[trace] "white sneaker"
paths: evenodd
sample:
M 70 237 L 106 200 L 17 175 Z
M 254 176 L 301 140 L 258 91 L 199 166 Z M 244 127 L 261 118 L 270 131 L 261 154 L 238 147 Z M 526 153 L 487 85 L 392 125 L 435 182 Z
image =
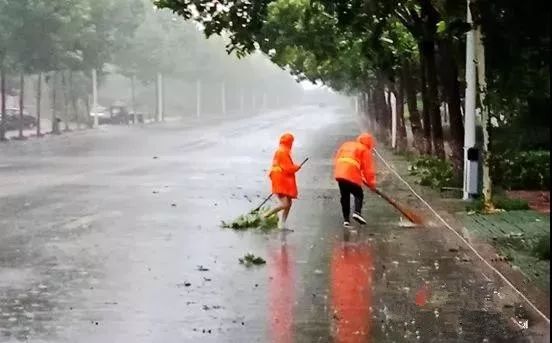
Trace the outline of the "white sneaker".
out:
M 344 227 L 347 228 L 351 228 L 353 227 L 349 221 L 345 221 L 343 224 Z
M 352 217 L 360 224 L 364 225 L 367 224 L 366 220 L 359 214 L 358 213 L 354 213 Z

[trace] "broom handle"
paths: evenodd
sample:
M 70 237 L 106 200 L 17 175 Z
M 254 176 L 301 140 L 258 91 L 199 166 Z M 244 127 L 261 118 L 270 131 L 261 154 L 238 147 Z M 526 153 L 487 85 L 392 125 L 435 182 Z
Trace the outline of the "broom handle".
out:
M 384 199 L 394 207 L 402 213 L 404 214 L 403 210 L 395 201 L 385 194 L 378 189 L 374 187 L 373 191 Z
M 273 195 L 272 192 L 270 195 L 266 197 L 264 201 L 255 209 L 252 212 L 258 211 Z M 309 159 L 308 156 L 300 165 L 301 168 Z

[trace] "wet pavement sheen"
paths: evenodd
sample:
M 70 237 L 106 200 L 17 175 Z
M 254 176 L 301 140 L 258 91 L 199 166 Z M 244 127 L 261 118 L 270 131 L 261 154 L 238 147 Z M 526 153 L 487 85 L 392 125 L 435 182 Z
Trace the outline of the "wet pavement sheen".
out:
M 549 327 L 532 315 L 502 282 L 463 253 L 451 248 L 454 238 L 440 227 L 404 228 L 396 211 L 372 193 L 365 196 L 364 213 L 369 222 L 364 228 L 342 229 L 337 188 L 332 179 L 332 155 L 341 142 L 358 134 L 355 118 L 335 109 L 306 108 L 264 114 L 254 118 L 195 128 L 176 123 L 139 127 L 113 127 L 72 137 L 56 137 L 0 146 L 0 251 L 0 342 L 443 342 L 545 342 Z M 256 207 L 269 190 L 266 173 L 280 134 L 289 129 L 295 136 L 294 159 L 311 158 L 298 177 L 300 196 L 292 210 L 289 223 L 294 232 L 236 232 L 219 228 L 220 220 L 229 220 Z M 266 265 L 246 268 L 237 260 L 249 251 L 268 260 Z M 379 163 L 378 177 L 383 189 L 394 190 L 398 184 Z

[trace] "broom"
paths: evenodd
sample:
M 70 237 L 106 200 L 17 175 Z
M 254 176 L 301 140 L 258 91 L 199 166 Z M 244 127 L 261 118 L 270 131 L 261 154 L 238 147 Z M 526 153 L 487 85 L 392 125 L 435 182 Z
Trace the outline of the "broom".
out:
M 269 194 L 260 205 L 250 212 L 250 213 L 254 213 L 260 210 L 264 204 L 270 200 L 273 195 L 271 192 L 270 196 Z M 300 164 L 300 168 L 301 167 L 307 162 L 309 158 L 308 157 Z
M 400 204 L 396 201 L 384 193 L 380 190 L 374 187 L 373 191 L 385 200 L 395 208 L 414 224 L 420 225 L 424 224 L 424 221 L 421 216 L 420 216 L 412 210 Z

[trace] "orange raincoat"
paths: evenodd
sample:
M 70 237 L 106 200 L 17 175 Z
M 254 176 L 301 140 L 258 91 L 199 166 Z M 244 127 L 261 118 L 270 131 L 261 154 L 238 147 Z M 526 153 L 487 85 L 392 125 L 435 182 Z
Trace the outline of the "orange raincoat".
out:
M 288 133 L 281 135 L 279 147 L 274 154 L 272 166 L 269 175 L 272 185 L 272 193 L 274 194 L 286 196 L 297 199 L 298 193 L 296 182 L 295 174 L 300 168 L 299 166 L 294 164 L 291 155 L 291 150 L 294 139 L 293 134 Z
M 364 133 L 358 137 L 356 141 L 351 141 L 343 143 L 337 152 L 335 159 L 334 177 L 337 179 L 344 179 L 360 186 L 364 183 L 371 187 L 376 187 L 376 177 L 372 154 L 372 150 L 375 144 L 374 138 L 370 134 Z

